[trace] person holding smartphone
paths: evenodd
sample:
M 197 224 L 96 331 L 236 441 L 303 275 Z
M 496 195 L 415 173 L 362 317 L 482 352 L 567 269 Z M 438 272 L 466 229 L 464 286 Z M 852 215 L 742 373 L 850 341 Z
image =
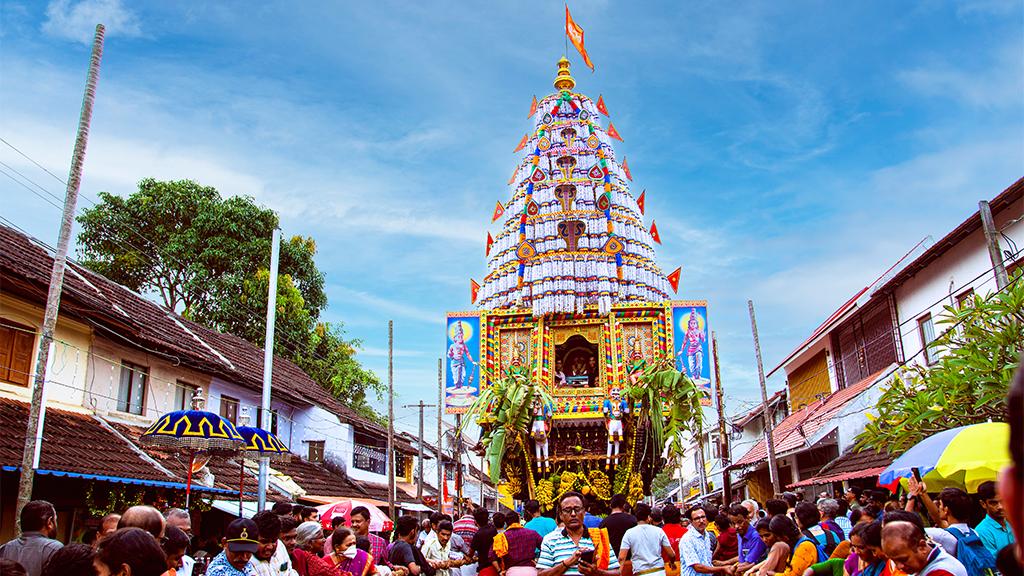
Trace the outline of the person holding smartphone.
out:
M 585 511 L 583 494 L 571 491 L 562 495 L 558 503 L 558 517 L 565 527 L 561 530 L 555 530 L 544 537 L 540 547 L 540 554 L 537 562 L 538 576 L 620 576 L 620 562 L 612 552 L 607 532 L 601 528 L 588 529 L 582 524 Z

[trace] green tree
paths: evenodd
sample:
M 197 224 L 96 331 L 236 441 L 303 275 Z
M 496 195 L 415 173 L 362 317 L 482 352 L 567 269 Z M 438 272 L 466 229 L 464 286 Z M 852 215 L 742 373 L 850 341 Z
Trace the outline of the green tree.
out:
M 960 308 L 945 306 L 945 313 L 938 324 L 946 329 L 929 347 L 931 354 L 941 355 L 937 363 L 929 367 L 917 365 L 906 368 L 883 392 L 874 413 L 868 413 L 868 425 L 858 438 L 857 449 L 873 449 L 897 455 L 932 434 L 952 428 L 981 422 L 1005 420 L 1007 391 L 1018 364 L 1024 339 L 1024 283 L 1017 274 L 1005 289 L 986 296 L 975 295 Z
M 216 189 L 189 180 L 169 181 L 141 180 L 138 191 L 126 198 L 101 191 L 99 204 L 80 215 L 79 254 L 85 266 L 138 292 L 158 295 L 164 306 L 192 320 L 261 345 L 264 339 L 272 232 L 279 222 L 275 212 L 257 205 L 251 197 L 222 197 Z M 366 415 L 376 416 L 365 400 L 368 389 L 379 399 L 382 387 L 373 374 L 363 369 L 354 356 L 360 342 L 344 340 L 342 326 L 319 323 L 319 314 L 327 303 L 323 276 L 315 263 L 316 245 L 312 238 L 297 236 L 281 240 L 277 303 L 275 353 L 293 361 L 336 396 Z

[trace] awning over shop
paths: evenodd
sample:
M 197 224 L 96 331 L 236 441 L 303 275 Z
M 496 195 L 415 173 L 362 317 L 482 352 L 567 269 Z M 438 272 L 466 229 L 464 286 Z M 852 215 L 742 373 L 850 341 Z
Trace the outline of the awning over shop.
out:
M 123 477 L 55 470 L 37 469 L 35 473 L 41 475 L 98 480 L 110 482 L 185 490 L 186 484 L 178 482 L 153 480 Z M 238 494 L 234 491 L 224 489 L 193 484 L 192 490 L 196 492 L 204 492 L 218 494 Z M 20 466 L 2 466 L 2 471 L 15 472 L 20 471 Z
M 886 454 L 872 450 L 857 452 L 849 450 L 822 468 L 815 477 L 805 479 L 787 486 L 791 488 L 875 477 L 879 475 L 892 462 L 893 458 Z
M 214 500 L 211 504 L 213 508 L 230 515 L 236 517 L 238 516 L 239 506 L 237 500 Z M 251 501 L 243 501 L 243 518 L 250 518 L 258 512 L 257 502 Z M 272 508 L 273 502 L 268 502 L 266 508 L 268 510 Z
M 427 506 L 423 504 L 415 503 L 402 503 L 400 506 L 401 509 L 414 512 L 433 512 L 435 509 Z

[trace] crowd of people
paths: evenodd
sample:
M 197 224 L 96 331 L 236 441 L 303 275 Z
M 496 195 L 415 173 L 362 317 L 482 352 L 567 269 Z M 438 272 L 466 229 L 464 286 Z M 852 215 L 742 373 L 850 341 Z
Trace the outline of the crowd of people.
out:
M 607 516 L 594 515 L 593 501 L 574 491 L 560 496 L 553 516 L 544 515 L 536 499 L 524 503 L 525 520 L 516 511 L 490 512 L 482 508 L 470 509 L 457 520 L 436 512 L 421 521 L 412 516 L 397 517 L 391 539 L 370 531 L 370 510 L 361 506 L 350 510 L 347 527 L 343 516 L 333 517 L 331 529 L 325 531 L 315 509 L 281 502 L 249 519 L 239 518 L 228 524 L 218 547 L 192 547 L 191 515 L 179 508 L 161 512 L 149 506 L 133 506 L 120 515 L 106 515 L 91 541 L 64 545 L 53 539 L 57 532 L 55 507 L 45 501 L 31 501 L 21 512 L 22 535 L 0 547 L 0 574 L 14 576 L 185 576 L 663 576 L 986 576 L 1022 574 L 1014 554 L 1015 539 L 994 482 L 982 483 L 975 498 L 956 488 L 945 488 L 932 498 L 922 482 L 910 482 L 910 497 L 904 504 L 882 489 L 851 489 L 838 499 L 822 493 L 815 502 L 804 501 L 801 492 L 787 492 L 762 504 L 753 500 L 718 506 L 693 506 L 684 511 L 671 503 L 659 508 L 642 502 L 630 507 L 622 494 L 612 496 Z
M 194 544 L 190 512 L 174 508 L 162 512 L 150 506 L 134 506 L 119 514 L 109 514 L 79 542 L 65 545 L 57 540 L 57 514 L 51 502 L 34 500 L 20 510 L 20 536 L 0 546 L 0 576 L 425 576 L 1022 576 L 1024 553 L 1024 413 L 1024 373 L 1019 372 L 1009 402 L 1011 464 L 1001 471 L 998 482 L 982 482 L 973 496 L 954 486 L 932 493 L 924 482 L 911 479 L 905 496 L 897 499 L 888 490 L 851 488 L 838 498 L 822 492 L 813 502 L 800 492 L 787 492 L 761 503 L 751 499 L 725 505 L 693 506 L 683 510 L 671 503 L 658 508 L 641 501 L 631 507 L 621 493 L 610 498 L 608 515 L 600 517 L 593 499 L 572 491 L 559 495 L 552 516 L 545 515 L 536 499 L 524 503 L 523 512 L 470 509 L 457 519 L 436 512 L 421 521 L 411 515 L 396 518 L 390 535 L 371 533 L 371 513 L 366 507 L 354 507 L 346 518 L 334 517 L 326 530 L 314 508 L 282 502 L 251 517 L 232 520 L 218 541 Z

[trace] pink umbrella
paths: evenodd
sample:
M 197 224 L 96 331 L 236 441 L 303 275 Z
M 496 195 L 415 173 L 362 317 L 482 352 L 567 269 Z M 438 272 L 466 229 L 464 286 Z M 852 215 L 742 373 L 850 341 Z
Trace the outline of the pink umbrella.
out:
M 331 503 L 317 506 L 323 528 L 329 530 L 331 526 L 331 521 L 336 517 L 344 517 L 344 526 L 351 526 L 350 512 L 354 507 L 365 506 L 370 512 L 370 523 L 369 530 L 375 532 L 391 531 L 393 527 L 393 522 L 387 515 L 375 505 L 367 501 L 356 499 L 344 499 Z

